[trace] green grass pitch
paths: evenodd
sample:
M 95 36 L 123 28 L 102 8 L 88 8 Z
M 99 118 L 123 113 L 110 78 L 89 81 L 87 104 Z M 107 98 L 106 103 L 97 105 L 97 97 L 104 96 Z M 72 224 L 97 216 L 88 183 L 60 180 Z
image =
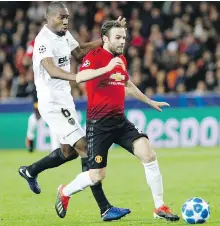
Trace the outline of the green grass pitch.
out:
M 140 161 L 125 151 L 120 149 L 113 149 L 109 154 L 107 177 L 103 183 L 106 195 L 113 205 L 120 207 L 126 207 L 131 209 L 132 213 L 119 221 L 109 222 L 102 222 L 99 214 L 99 210 L 95 202 L 89 189 L 75 195 L 71 199 L 67 215 L 65 219 L 61 219 L 57 217 L 54 207 L 56 196 L 56 191 L 59 184 L 70 182 L 81 169 L 79 158 L 60 167 L 46 171 L 39 176 L 39 180 L 42 190 L 40 195 L 33 194 L 29 189 L 24 179 L 20 177 L 17 171 L 19 166 L 29 164 L 39 159 L 47 154 L 37 152 L 30 154 L 25 151 L 0 151 L 0 226 L 74 226 L 78 225 L 85 226 L 107 226 L 152 225 L 156 226 L 171 225 L 187 225 L 182 219 L 178 222 L 174 223 L 161 220 L 152 219 L 153 203 L 149 187 L 146 183 L 143 168 Z M 220 226 L 220 148 L 197 148 L 179 149 L 159 149 L 157 152 L 164 183 L 165 196 L 165 201 L 173 211 L 181 215 L 181 207 L 184 201 L 191 197 L 196 196 L 200 197 L 208 201 L 211 207 L 211 216 L 206 226 Z

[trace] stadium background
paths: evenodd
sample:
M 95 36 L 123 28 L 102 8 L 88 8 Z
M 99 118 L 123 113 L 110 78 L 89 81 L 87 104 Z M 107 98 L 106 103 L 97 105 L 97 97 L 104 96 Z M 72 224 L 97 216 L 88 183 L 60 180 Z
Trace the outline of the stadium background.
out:
M 83 42 L 99 38 L 100 26 L 105 20 L 115 19 L 120 15 L 127 17 L 128 33 L 128 42 L 126 49 L 130 76 L 134 83 L 146 94 L 154 99 L 168 101 L 171 105 L 171 109 L 165 108 L 161 114 L 136 101 L 131 99 L 126 101 L 126 114 L 139 128 L 147 132 L 156 149 L 164 182 L 165 202 L 171 207 L 173 211 L 181 216 L 181 206 L 189 198 L 195 196 L 202 197 L 210 203 L 211 209 L 211 216 L 207 226 L 220 225 L 219 214 L 220 210 L 219 187 L 220 182 L 219 173 L 220 115 L 220 42 L 219 2 L 122 2 L 67 2 L 70 13 L 70 30 L 74 37 Z M 9 2 L 0 2 L 0 180 L 0 225 L 7 226 L 34 226 L 49 225 L 58 226 L 62 225 L 69 226 L 76 225 L 103 226 L 98 209 L 89 189 L 84 192 L 73 197 L 70 203 L 67 218 L 61 219 L 57 218 L 54 208 L 56 189 L 60 183 L 67 183 L 81 171 L 80 160 L 72 161 L 57 168 L 45 171 L 38 177 L 42 190 L 42 195 L 35 195 L 28 189 L 25 181 L 18 175 L 17 170 L 20 166 L 33 163 L 47 154 L 41 152 L 27 153 L 25 146 L 25 140 L 27 125 L 27 120 L 33 109 L 31 97 L 33 86 L 33 76 L 31 60 L 26 53 L 30 42 L 34 39 L 44 20 L 44 14 L 47 2 Z M 132 214 L 117 222 L 105 223 L 106 226 L 114 224 L 118 226 L 141 225 L 168 226 L 167 222 L 152 219 L 153 201 L 145 180 L 142 166 L 138 160 L 119 148 L 115 148 L 109 155 L 108 166 L 108 177 L 103 183 L 105 192 L 113 205 L 131 208 Z M 73 92 L 81 123 L 85 125 L 86 96 L 84 84 L 74 87 Z M 37 150 L 49 150 L 49 132 L 45 123 L 41 121 L 37 133 Z M 78 66 L 73 62 L 72 69 L 76 72 Z M 171 225 L 187 225 L 182 221 Z
M 75 38 L 82 43 L 100 38 L 100 27 L 106 20 L 115 19 L 120 15 L 127 18 L 128 38 L 125 53 L 128 63 L 128 69 L 131 79 L 141 91 L 151 98 L 168 101 L 172 107 L 160 114 L 152 110 L 137 101 L 131 100 L 126 101 L 126 107 L 128 118 L 132 121 L 142 130 L 147 132 L 156 147 L 190 147 L 199 145 L 204 146 L 215 146 L 220 144 L 220 133 L 220 37 L 219 9 L 220 3 L 214 2 L 123 2 L 66 2 L 70 14 L 69 29 Z M 45 21 L 44 16 L 47 2 L 1 2 L 0 33 L 1 46 L 0 51 L 0 137 L 0 148 L 24 148 L 24 141 L 28 117 L 32 111 L 31 94 L 33 90 L 33 74 L 31 62 L 31 58 L 28 53 L 31 49 L 30 44 Z M 73 85 L 72 92 L 82 125 L 85 126 L 86 93 L 84 83 L 78 86 Z M 48 129 L 45 123 L 39 123 L 37 138 L 37 147 L 41 150 L 49 149 Z M 72 70 L 76 72 L 79 65 L 73 61 Z M 13 134 L 14 142 L 10 142 L 11 138 L 11 128 L 14 128 Z

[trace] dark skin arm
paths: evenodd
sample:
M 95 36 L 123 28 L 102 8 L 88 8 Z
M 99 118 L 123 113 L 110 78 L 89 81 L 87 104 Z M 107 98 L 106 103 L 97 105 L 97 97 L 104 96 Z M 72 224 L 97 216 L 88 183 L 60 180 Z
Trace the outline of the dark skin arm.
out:
M 64 80 L 71 81 L 75 81 L 76 79 L 76 74 L 67 72 L 60 68 L 55 65 L 52 58 L 50 57 L 48 57 L 41 60 L 42 64 L 48 73 L 51 77 L 52 78 L 62 79 Z
M 72 51 L 71 54 L 78 62 L 81 62 L 84 56 L 90 51 L 97 48 L 98 47 L 102 45 L 102 41 L 103 40 L 99 39 L 91 42 L 80 44 L 80 46 L 79 46 Z

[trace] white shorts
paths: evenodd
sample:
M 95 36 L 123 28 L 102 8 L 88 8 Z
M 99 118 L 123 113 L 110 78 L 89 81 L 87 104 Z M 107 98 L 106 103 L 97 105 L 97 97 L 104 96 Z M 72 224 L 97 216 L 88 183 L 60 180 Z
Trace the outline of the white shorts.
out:
M 85 136 L 85 132 L 84 131 L 81 127 L 78 121 L 77 114 L 76 110 L 73 108 L 66 108 L 58 107 L 56 106 L 49 110 L 43 109 L 43 110 L 39 108 L 39 111 L 42 117 L 46 122 L 50 128 L 54 133 L 58 135 L 61 144 L 68 144 L 72 146 L 80 139 Z

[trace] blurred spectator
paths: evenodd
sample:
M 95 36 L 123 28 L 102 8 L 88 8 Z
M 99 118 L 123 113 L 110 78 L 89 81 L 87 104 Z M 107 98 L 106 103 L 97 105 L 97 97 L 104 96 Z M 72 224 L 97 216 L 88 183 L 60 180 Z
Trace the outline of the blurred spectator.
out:
M 217 86 L 214 72 L 212 71 L 207 71 L 205 77 L 205 81 L 207 89 L 207 90 L 211 91 L 215 89 L 214 88 Z
M 128 41 L 125 48 L 125 53 L 128 64 L 128 71 L 132 81 L 139 87 L 141 91 L 149 96 L 156 94 L 161 95 L 168 93 L 175 93 L 180 94 L 184 92 L 194 92 L 199 95 L 209 92 L 220 92 L 220 27 L 219 18 L 220 8 L 218 2 L 154 2 L 149 1 L 141 2 L 114 1 L 110 2 L 68 2 L 66 3 L 70 13 L 69 26 L 69 30 L 77 40 L 83 43 L 92 40 L 97 40 L 100 36 L 100 27 L 106 20 L 115 19 L 119 16 L 125 16 L 127 20 L 127 37 Z M 45 12 L 48 2 L 37 2 L 19 2 L 16 7 L 12 7 L 10 2 L 7 8 L 0 8 L 1 17 L 0 20 L 0 99 L 6 99 L 10 97 L 28 97 L 31 93 L 33 87 L 32 54 L 34 43 L 34 39 L 39 30 L 45 22 Z M 74 98 L 86 97 L 85 84 L 80 84 L 80 86 L 74 85 L 72 91 Z M 71 71 L 76 72 L 79 65 L 73 60 L 71 66 Z
M 218 68 L 216 72 L 216 76 L 217 82 L 216 91 L 220 93 L 220 68 Z
M 203 81 L 199 81 L 197 84 L 197 86 L 195 92 L 194 91 L 195 95 L 201 96 L 199 95 L 204 95 L 206 91 L 206 86 L 204 82 Z

